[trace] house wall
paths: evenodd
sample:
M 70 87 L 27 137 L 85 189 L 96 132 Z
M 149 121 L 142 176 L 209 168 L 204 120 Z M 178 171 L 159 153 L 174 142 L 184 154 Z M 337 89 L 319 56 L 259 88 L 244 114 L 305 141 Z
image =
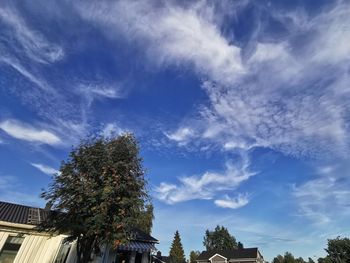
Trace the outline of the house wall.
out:
M 36 235 L 32 233 L 24 233 L 23 235 L 24 239 L 15 259 L 14 263 L 49 263 L 53 262 L 58 252 L 61 243 L 65 236 L 61 235 L 53 237 L 42 235 Z M 8 236 L 12 235 L 16 236 L 16 235 L 21 232 L 7 231 L 2 230 L 0 233 L 0 252 L 8 237 Z
M 52 236 L 45 233 L 38 232 L 34 230 L 34 226 L 28 225 L 17 224 L 0 221 L 0 251 L 1 251 L 8 237 L 21 235 L 24 239 L 15 259 L 14 263 L 54 263 L 54 262 L 65 237 L 67 236 L 63 235 Z M 116 256 L 116 252 L 108 246 L 103 246 L 101 249 L 102 255 L 93 257 L 93 263 L 114 263 Z M 72 242 L 67 258 L 66 263 L 75 263 L 77 257 L 76 242 Z M 149 259 L 149 253 L 143 253 L 141 263 L 148 263 Z M 128 263 L 134 263 L 135 257 L 132 257 Z
M 209 260 L 213 263 L 226 263 L 227 261 L 226 259 L 221 256 L 217 255 L 216 255 Z

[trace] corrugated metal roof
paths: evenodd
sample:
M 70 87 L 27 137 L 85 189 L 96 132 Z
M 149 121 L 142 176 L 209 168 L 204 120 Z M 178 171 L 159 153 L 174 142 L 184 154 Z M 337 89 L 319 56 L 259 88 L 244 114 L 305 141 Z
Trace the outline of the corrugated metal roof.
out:
M 23 205 L 16 204 L 0 201 L 0 221 L 4 221 L 14 223 L 34 225 L 37 225 L 42 222 L 47 218 L 49 211 L 41 208 L 31 207 Z M 154 238 L 148 234 L 134 227 L 133 231 L 132 240 L 142 242 L 150 243 L 150 247 L 154 243 L 158 243 L 158 240 Z
M 0 221 L 5 221 L 13 223 L 25 224 L 36 225 L 46 218 L 48 212 L 43 209 L 16 204 L 5 202 L 0 201 Z
M 155 248 L 154 243 L 146 242 L 134 241 L 132 241 L 128 243 L 127 244 L 118 246 L 118 250 L 135 251 L 137 251 L 141 253 L 144 252 L 149 252 L 156 249 Z

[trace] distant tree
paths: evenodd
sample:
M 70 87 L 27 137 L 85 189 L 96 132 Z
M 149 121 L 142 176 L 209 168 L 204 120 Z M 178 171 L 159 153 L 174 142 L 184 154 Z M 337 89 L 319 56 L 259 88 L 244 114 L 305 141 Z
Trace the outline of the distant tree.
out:
M 295 258 L 290 252 L 287 252 L 283 255 L 285 256 L 279 255 L 273 259 L 272 263 L 306 263 L 303 258 L 300 257 L 296 259 Z
M 284 259 L 285 258 L 281 255 L 279 255 L 273 259 L 272 263 L 283 263 Z
M 203 244 L 206 248 L 206 250 L 223 250 L 228 249 L 237 248 L 238 245 L 236 240 L 234 236 L 230 235 L 228 229 L 222 226 L 216 226 L 216 228 L 212 231 L 206 230 L 204 238 Z
M 52 204 L 52 208 L 55 212 L 51 213 L 46 221 L 41 225 L 41 229 L 70 235 L 69 240 L 77 240 L 77 263 L 84 263 L 89 262 L 92 253 L 98 253 L 101 245 L 107 243 L 117 245 L 131 238 L 133 226 L 138 226 L 148 231 L 152 225 L 153 214 L 148 197 L 142 164 L 136 139 L 130 133 L 114 138 L 107 138 L 100 137 L 81 142 L 79 146 L 72 150 L 67 161 L 62 162 L 59 173 L 54 176 L 53 181 L 47 191 L 42 192 L 42 197 Z M 149 216 L 141 222 L 138 217 L 145 212 Z
M 317 261 L 320 263 L 326 263 L 330 262 L 337 263 L 346 263 L 350 262 L 350 239 L 348 238 L 342 238 L 338 237 L 335 239 L 330 239 L 328 240 L 328 244 L 326 249 L 327 255 L 325 258 L 321 258 Z
M 295 263 L 295 259 L 293 255 L 289 252 L 287 252 L 284 254 L 284 258 L 283 263 Z
M 190 255 L 189 263 L 196 263 L 196 261 L 199 255 L 200 255 L 200 251 L 192 251 L 191 250 Z
M 309 256 L 308 261 L 308 263 L 315 263 L 315 261 L 311 258 Z
M 148 234 L 151 234 L 153 224 L 154 214 L 154 208 L 152 204 L 150 203 L 148 203 L 140 210 L 138 216 L 137 214 L 135 226 L 136 227 L 145 232 Z
M 180 235 L 178 231 L 176 231 L 174 237 L 173 242 L 172 242 L 169 254 L 169 257 L 170 263 L 185 263 L 186 261 L 183 247 L 181 241 Z
M 243 243 L 239 242 L 238 243 L 237 245 L 238 249 L 243 249 L 244 248 Z

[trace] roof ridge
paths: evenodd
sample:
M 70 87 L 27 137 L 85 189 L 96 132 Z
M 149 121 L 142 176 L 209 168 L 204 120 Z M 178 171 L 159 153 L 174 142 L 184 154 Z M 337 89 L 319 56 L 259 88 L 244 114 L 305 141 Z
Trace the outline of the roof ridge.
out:
M 40 207 L 34 206 L 24 205 L 22 204 L 14 203 L 6 201 L 1 201 L 0 199 L 0 203 L 2 203 L 12 205 L 24 207 L 29 208 L 44 210 L 45 209 Z

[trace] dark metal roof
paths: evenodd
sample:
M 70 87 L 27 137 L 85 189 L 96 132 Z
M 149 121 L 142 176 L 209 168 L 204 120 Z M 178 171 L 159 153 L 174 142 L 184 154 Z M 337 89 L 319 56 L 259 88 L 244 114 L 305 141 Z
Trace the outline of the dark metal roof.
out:
M 203 261 L 208 260 L 213 256 L 216 254 L 218 254 L 224 257 L 228 260 L 232 259 L 245 258 L 257 258 L 258 252 L 258 248 L 245 248 L 241 249 L 233 249 L 220 251 L 218 250 L 208 251 L 204 251 L 198 256 L 197 260 Z
M 135 251 L 137 251 L 141 253 L 144 252 L 149 252 L 155 250 L 154 243 L 148 242 L 136 241 L 132 241 L 128 243 L 123 245 L 118 246 L 118 250 Z
M 44 209 L 32 207 L 16 204 L 5 202 L 0 201 L 0 221 L 7 221 L 7 222 L 23 224 L 36 225 L 40 223 L 44 220 L 46 219 L 48 211 L 44 210 Z
M 0 221 L 4 221 L 14 223 L 34 225 L 37 225 L 42 222 L 46 219 L 50 211 L 40 208 L 26 206 L 24 205 L 16 204 L 0 201 Z M 148 234 L 136 228 L 132 229 L 133 236 L 132 240 L 137 241 L 153 243 L 158 243 L 158 240 L 154 238 Z
M 133 236 L 132 240 L 143 241 L 145 242 L 158 243 L 158 240 L 148 234 L 137 228 L 133 228 L 135 229 L 132 229 Z
M 170 258 L 169 256 L 153 255 L 152 256 L 152 263 L 168 263 L 170 262 Z

